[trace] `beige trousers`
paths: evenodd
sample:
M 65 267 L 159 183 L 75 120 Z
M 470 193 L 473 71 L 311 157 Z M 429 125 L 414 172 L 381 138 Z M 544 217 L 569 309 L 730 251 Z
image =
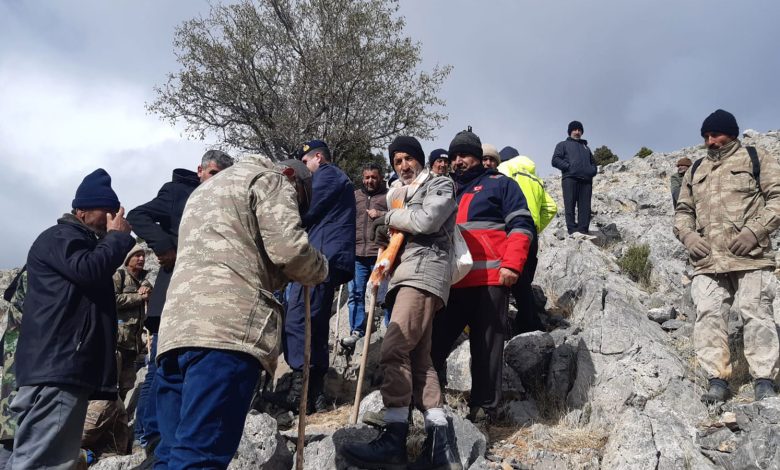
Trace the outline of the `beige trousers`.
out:
M 771 270 L 754 270 L 717 274 L 697 274 L 692 281 L 691 294 L 696 307 L 696 319 L 693 337 L 694 345 L 699 363 L 710 378 L 721 378 L 728 381 L 732 372 L 728 339 L 728 316 L 733 302 L 736 298 L 736 308 L 744 324 L 744 353 L 753 379 L 764 378 L 775 379 L 778 373 L 780 350 L 777 331 L 773 315 L 772 304 L 777 286 L 777 280 Z

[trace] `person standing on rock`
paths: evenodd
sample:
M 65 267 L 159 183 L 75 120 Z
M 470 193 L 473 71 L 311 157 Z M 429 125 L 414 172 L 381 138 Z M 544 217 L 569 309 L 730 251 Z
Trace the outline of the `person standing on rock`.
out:
M 429 166 L 431 173 L 435 176 L 448 176 L 450 172 L 450 166 L 449 157 L 447 151 L 444 149 L 439 148 L 430 152 L 428 159 Z
M 597 167 L 586 140 L 581 138 L 584 132 L 583 125 L 578 121 L 573 121 L 569 123 L 567 132 L 570 137 L 556 145 L 552 158 L 552 166 L 560 170 L 562 174 L 562 188 L 567 229 L 570 235 L 576 232 L 588 234 L 591 215 L 592 181 L 597 172 Z
M 673 200 L 673 205 L 676 207 L 684 175 L 691 166 L 693 162 L 687 157 L 682 157 L 677 162 L 676 167 L 677 171 L 673 173 L 670 179 L 670 187 Z
M 348 283 L 349 292 L 348 309 L 351 335 L 341 340 L 342 347 L 353 350 L 359 338 L 364 336 L 366 329 L 365 293 L 368 280 L 376 261 L 379 247 L 372 239 L 370 231 L 373 220 L 384 215 L 387 211 L 387 188 L 383 179 L 381 167 L 375 163 L 369 163 L 363 166 L 362 175 L 362 187 L 354 192 L 356 204 L 356 236 L 355 274 L 353 280 Z
M 218 150 L 208 150 L 203 156 L 196 172 L 182 168 L 173 170 L 172 180 L 163 185 L 154 199 L 131 210 L 128 214 L 128 221 L 132 224 L 134 232 L 148 244 L 159 260 L 160 268 L 155 283 L 155 288 L 149 298 L 146 318 L 144 324 L 151 336 L 147 373 L 140 390 L 136 413 L 135 437 L 150 456 L 159 440 L 159 430 L 156 414 L 155 402 L 147 398 L 154 395 L 154 378 L 156 374 L 156 348 L 160 318 L 166 299 L 168 287 L 176 261 L 179 227 L 183 211 L 189 195 L 200 185 L 219 172 L 233 165 L 234 161 L 229 155 Z
M 687 247 L 694 270 L 690 293 L 697 308 L 693 339 L 698 361 L 709 378 L 709 387 L 702 400 L 709 403 L 723 402 L 728 396 L 728 381 L 732 373 L 728 333 L 728 316 L 734 299 L 744 325 L 744 352 L 754 384 L 755 400 L 776 396 L 774 381 L 778 374 L 780 350 L 772 305 L 777 287 L 775 275 L 775 253 L 771 245 L 770 235 L 780 226 L 780 166 L 776 157 L 759 148 L 743 146 L 738 137 L 739 129 L 735 116 L 719 108 L 706 118 L 700 128 L 707 150 L 707 156 L 696 162 L 684 176 L 675 213 L 674 234 Z
M 381 347 L 380 366 L 384 373 L 381 392 L 386 410 L 384 416 L 385 425 L 380 435 L 370 443 L 346 444 L 342 449 L 343 456 L 354 465 L 362 468 L 407 469 L 408 413 L 412 401 L 424 411 L 427 436 L 419 459 L 408 467 L 412 469 L 461 469 L 459 457 L 448 432 L 448 422 L 443 408 L 439 381 L 430 356 L 434 315 L 447 304 L 452 273 L 450 254 L 456 207 L 453 182 L 450 178 L 433 176 L 425 167 L 425 155 L 418 140 L 409 136 L 397 136 L 389 146 L 388 154 L 400 181 L 392 188 L 393 194 L 403 196 L 405 203 L 403 208 L 390 209 L 385 216 L 374 220 L 375 238 L 386 246 L 388 227 L 404 233 L 406 238 L 400 261 L 392 274 L 386 299 L 393 304 L 391 318 Z
M 557 206 L 553 198 L 546 192 L 543 181 L 536 175 L 534 163 L 529 157 L 518 155 L 503 160 L 497 170 L 517 182 L 524 196 L 534 222 L 536 233 L 540 234 L 557 214 Z M 517 283 L 511 288 L 516 304 L 517 312 L 514 325 L 514 334 L 543 330 L 544 326 L 539 317 L 533 292 L 532 285 L 538 260 L 538 237 L 534 237 L 529 248 L 528 256 L 521 275 Z M 515 150 L 510 147 L 505 147 L 502 151 L 509 149 Z M 503 154 L 508 156 L 510 151 Z
M 452 287 L 447 310 L 435 318 L 433 326 L 432 361 L 441 378 L 446 367 L 446 361 L 456 340 L 468 324 L 470 342 L 472 386 L 469 402 L 470 408 L 468 419 L 474 422 L 486 422 L 495 417 L 502 390 L 503 349 L 507 328 L 509 289 L 516 284 L 527 260 L 530 247 L 536 235 L 534 223 L 523 193 L 516 182 L 495 170 L 482 166 L 483 149 L 479 137 L 469 130 L 458 133 L 452 141 L 449 148 L 457 191 L 458 208 L 456 221 L 467 244 L 474 263 L 468 274 Z
M 309 173 L 299 160 L 288 161 L 277 167 L 266 156 L 250 155 L 195 190 L 189 198 L 181 222 L 177 259 L 161 321 L 159 335 L 156 397 L 161 439 L 155 451 L 157 462 L 154 468 L 226 468 L 237 450 L 261 368 L 272 374 L 279 354 L 284 308 L 272 294 L 290 280 L 309 285 L 320 284 L 328 275 L 327 259 L 312 246 L 302 226 L 299 208 L 307 206 Z
M 27 290 L 16 354 L 16 376 L 18 391 L 10 406 L 18 423 L 9 468 L 72 468 L 78 458 L 80 442 L 89 399 L 117 399 L 117 366 L 116 362 L 117 314 L 112 276 L 135 243 L 116 194 L 111 186 L 111 178 L 105 170 L 99 169 L 85 177 L 77 190 L 72 204 L 73 210 L 59 219 L 56 225 L 44 231 L 33 243 L 27 258 Z

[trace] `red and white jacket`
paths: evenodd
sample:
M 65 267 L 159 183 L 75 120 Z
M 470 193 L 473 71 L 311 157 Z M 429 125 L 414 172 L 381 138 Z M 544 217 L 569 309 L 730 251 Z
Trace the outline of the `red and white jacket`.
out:
M 508 268 L 521 274 L 527 258 L 531 242 L 536 235 L 535 226 L 524 196 L 519 186 L 516 182 L 492 169 L 486 169 L 480 166 L 471 169 L 454 177 L 457 185 L 456 198 L 458 205 L 456 221 L 467 244 L 474 262 L 472 269 L 463 279 L 451 287 L 456 288 L 496 285 L 501 285 L 499 278 L 499 268 Z

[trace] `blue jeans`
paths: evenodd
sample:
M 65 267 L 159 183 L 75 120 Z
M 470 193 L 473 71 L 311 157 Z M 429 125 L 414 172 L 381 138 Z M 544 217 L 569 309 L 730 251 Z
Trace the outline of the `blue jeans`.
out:
M 361 337 L 364 336 L 366 328 L 366 321 L 365 300 L 366 286 L 377 257 L 366 257 L 356 256 L 355 261 L 355 274 L 353 279 L 348 284 L 348 289 L 349 293 L 348 300 L 348 305 L 350 329 L 352 333 L 357 332 Z
M 161 357 L 157 373 L 157 393 L 156 397 L 161 440 L 155 451 L 156 460 L 155 470 L 165 469 L 200 468 L 225 469 L 237 451 L 261 367 L 258 360 L 246 353 L 202 348 L 183 348 L 168 352 Z
M 141 384 L 136 412 L 136 422 L 134 431 L 135 437 L 141 445 L 145 447 L 159 438 L 159 428 L 156 411 L 156 402 L 154 398 L 156 395 L 156 373 L 157 369 L 156 360 L 156 354 L 158 334 L 153 334 L 152 336 L 147 367 L 147 372 L 143 383 Z

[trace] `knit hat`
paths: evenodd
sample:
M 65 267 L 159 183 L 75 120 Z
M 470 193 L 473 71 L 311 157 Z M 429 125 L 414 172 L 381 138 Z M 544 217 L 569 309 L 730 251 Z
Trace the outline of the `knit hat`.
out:
M 127 266 L 128 263 L 131 257 L 135 254 L 139 252 L 144 252 L 145 254 L 145 250 L 143 246 L 139 244 L 136 244 L 127 254 L 124 260 L 123 265 L 123 266 Z
M 490 144 L 482 144 L 482 156 L 483 160 L 486 157 L 493 158 L 498 164 L 501 161 L 499 153 L 497 149 L 494 145 Z
M 403 152 L 409 154 L 419 162 L 421 166 L 425 167 L 425 155 L 420 143 L 416 138 L 409 136 L 397 136 L 389 146 L 388 151 L 391 164 L 392 164 L 394 154 L 397 152 Z
M 442 148 L 438 148 L 432 151 L 431 151 L 428 158 L 428 163 L 431 167 L 435 161 L 441 158 L 449 160 L 449 156 L 446 150 Z
M 579 129 L 583 134 L 584 132 L 584 128 L 581 122 L 574 120 L 576 121 L 573 121 L 568 124 L 567 135 L 571 135 L 572 131 L 576 129 Z
M 501 162 L 503 162 L 511 159 L 517 156 L 519 156 L 519 152 L 515 148 L 510 146 L 505 146 L 499 153 Z
M 681 157 L 677 162 L 676 166 L 685 166 L 689 167 L 692 166 L 692 161 L 687 157 Z
M 120 202 L 115 192 L 111 187 L 111 177 L 104 169 L 100 168 L 85 177 L 77 189 L 75 197 L 72 202 L 72 209 L 84 209 L 107 208 L 115 210 L 119 210 L 120 206 Z
M 718 109 L 707 117 L 704 121 L 701 127 L 701 134 L 703 137 L 706 132 L 716 132 L 724 134 L 728 136 L 737 137 L 739 134 L 739 128 L 736 120 L 733 114 L 721 109 Z
M 449 156 L 452 160 L 458 153 L 472 155 L 481 160 L 483 153 L 481 140 L 476 134 L 471 131 L 471 126 L 469 126 L 467 130 L 462 131 L 457 134 L 451 142 L 449 148 Z

